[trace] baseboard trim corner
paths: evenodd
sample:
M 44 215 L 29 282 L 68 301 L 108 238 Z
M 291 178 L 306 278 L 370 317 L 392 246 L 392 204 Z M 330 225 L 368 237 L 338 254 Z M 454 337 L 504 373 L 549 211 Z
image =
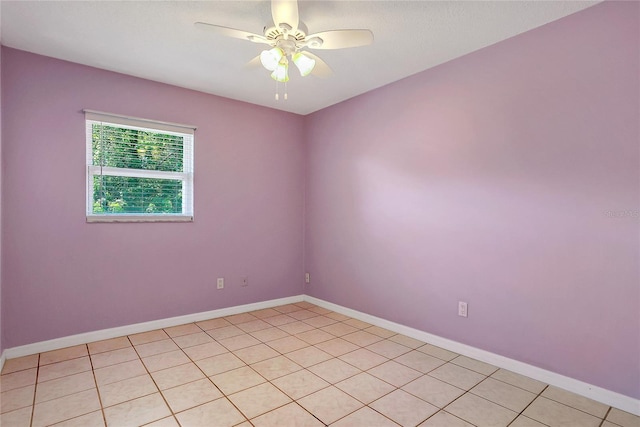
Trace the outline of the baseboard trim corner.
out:
M 590 384 L 553 372 L 506 357 L 416 329 L 326 301 L 312 296 L 304 295 L 305 301 L 336 312 L 410 337 L 483 362 L 517 373 L 580 395 L 633 414 L 640 416 L 640 400 Z

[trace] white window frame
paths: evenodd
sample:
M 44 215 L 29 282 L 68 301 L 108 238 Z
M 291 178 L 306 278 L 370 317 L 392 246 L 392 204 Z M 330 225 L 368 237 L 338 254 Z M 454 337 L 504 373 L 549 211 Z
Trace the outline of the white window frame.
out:
M 194 140 L 195 126 L 149 120 L 89 110 L 85 110 L 86 150 L 86 222 L 192 222 L 194 218 L 193 212 L 194 166 Z M 116 127 L 176 135 L 183 137 L 183 172 L 172 172 L 99 166 L 93 165 L 92 125 L 98 123 Z M 146 213 L 125 214 L 99 213 L 93 213 L 93 183 L 94 177 L 103 175 L 141 178 L 182 180 L 182 214 Z

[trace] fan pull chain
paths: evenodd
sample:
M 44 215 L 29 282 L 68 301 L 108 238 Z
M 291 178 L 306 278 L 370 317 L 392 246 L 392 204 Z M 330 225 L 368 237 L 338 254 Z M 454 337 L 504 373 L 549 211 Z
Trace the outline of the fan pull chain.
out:
M 276 87 L 275 100 L 278 101 L 279 101 L 279 83 L 280 82 L 276 81 Z M 288 100 L 287 85 L 286 81 L 284 84 L 284 94 L 283 98 L 285 101 Z

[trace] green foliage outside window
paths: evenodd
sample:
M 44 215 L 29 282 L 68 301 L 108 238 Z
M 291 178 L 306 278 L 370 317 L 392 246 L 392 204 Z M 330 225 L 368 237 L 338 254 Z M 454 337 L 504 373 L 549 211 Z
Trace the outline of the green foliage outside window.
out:
M 98 166 L 154 171 L 183 172 L 183 137 L 179 136 L 105 125 L 92 124 L 92 145 L 93 165 Z M 94 175 L 93 184 L 93 213 L 100 214 L 163 213 L 168 214 L 182 213 L 182 181 L 178 179 L 163 179 L 105 175 Z

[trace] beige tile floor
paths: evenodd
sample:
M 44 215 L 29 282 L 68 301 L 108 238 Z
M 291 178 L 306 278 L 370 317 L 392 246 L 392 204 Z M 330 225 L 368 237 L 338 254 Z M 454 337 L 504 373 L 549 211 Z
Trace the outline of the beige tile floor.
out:
M 597 427 L 639 427 L 640 418 L 546 384 L 304 302 L 220 318 L 7 360 L 0 377 L 1 403 L 0 423 L 3 427 L 24 426 L 172 426 L 279 426 L 413 426 L 436 427 L 500 426 L 523 427 L 554 426 Z

